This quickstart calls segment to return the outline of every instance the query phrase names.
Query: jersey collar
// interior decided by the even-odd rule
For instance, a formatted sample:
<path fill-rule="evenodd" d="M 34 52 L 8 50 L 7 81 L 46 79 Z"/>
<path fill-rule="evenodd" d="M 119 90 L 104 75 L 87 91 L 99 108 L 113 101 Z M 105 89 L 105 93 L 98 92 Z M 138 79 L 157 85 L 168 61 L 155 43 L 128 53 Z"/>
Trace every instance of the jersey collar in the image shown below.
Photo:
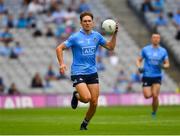
<path fill-rule="evenodd" d="M 153 45 L 152 43 L 151 46 L 154 50 L 155 48 Z M 159 44 L 156 48 L 157 49 L 159 49 L 160 45 Z"/>
<path fill-rule="evenodd" d="M 88 34 L 84 31 L 85 30 L 81 28 L 80 31 L 82 33 L 86 35 L 89 35 L 93 33 L 93 30 L 90 30 L 92 31 Z"/>

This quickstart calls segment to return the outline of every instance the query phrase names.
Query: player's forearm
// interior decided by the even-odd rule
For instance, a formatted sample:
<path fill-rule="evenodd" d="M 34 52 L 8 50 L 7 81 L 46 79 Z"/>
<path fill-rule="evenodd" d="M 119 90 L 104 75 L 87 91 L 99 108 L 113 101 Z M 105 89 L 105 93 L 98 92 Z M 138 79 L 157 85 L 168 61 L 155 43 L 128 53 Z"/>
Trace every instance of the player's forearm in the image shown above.
<path fill-rule="evenodd" d="M 164 69 L 166 69 L 170 67 L 170 64 L 168 59 L 166 59 L 163 63 L 161 67 Z"/>
<path fill-rule="evenodd" d="M 62 50 L 61 46 L 58 46 L 56 49 L 56 53 L 60 67 L 63 63 L 64 65 L 63 54 L 63 48 Z"/>
<path fill-rule="evenodd" d="M 114 49 L 116 45 L 116 39 L 117 33 L 114 33 L 108 45 L 108 47 L 110 50 L 114 50 Z"/>
<path fill-rule="evenodd" d="M 136 65 L 139 69 L 142 65 L 142 62 L 140 60 L 136 60 Z"/>

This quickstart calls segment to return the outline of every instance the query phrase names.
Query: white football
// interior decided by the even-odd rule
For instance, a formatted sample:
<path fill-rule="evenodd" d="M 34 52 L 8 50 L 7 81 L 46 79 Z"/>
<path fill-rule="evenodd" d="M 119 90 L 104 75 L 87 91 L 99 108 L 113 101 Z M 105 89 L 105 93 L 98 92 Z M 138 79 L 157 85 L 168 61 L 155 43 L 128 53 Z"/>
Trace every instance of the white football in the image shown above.
<path fill-rule="evenodd" d="M 109 33 L 113 33 L 116 29 L 116 22 L 115 21 L 111 19 L 106 19 L 108 20 L 103 21 L 102 25 L 102 29 L 106 32 Z"/>

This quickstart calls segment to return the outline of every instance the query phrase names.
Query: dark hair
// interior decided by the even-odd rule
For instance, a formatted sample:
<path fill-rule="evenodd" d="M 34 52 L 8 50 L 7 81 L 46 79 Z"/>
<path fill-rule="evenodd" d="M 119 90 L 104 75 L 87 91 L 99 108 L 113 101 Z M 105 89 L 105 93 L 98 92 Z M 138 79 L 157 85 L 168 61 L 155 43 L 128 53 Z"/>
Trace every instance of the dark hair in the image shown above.
<path fill-rule="evenodd" d="M 157 32 L 153 32 L 155 33 L 152 33 L 152 35 L 159 35 L 161 34 Z"/>
<path fill-rule="evenodd" d="M 90 12 L 82 12 L 80 15 L 80 21 L 82 21 L 83 17 L 86 16 L 90 16 L 92 19 L 93 21 L 93 17 L 94 18 L 92 13 Z"/>

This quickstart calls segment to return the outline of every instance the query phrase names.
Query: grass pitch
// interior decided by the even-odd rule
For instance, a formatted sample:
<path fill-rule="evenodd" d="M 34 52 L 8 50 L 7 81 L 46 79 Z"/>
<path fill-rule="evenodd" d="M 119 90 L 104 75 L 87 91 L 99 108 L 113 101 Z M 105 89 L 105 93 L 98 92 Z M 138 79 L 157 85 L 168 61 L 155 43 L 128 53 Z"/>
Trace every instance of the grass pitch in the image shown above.
<path fill-rule="evenodd" d="M 40 135 L 41 134 L 54 135 L 52 134 L 65 135 L 119 135 L 124 134 L 122 135 L 135 134 L 140 135 L 147 134 L 145 135 L 153 134 L 157 134 L 156 135 L 160 134 L 165 135 L 172 134 L 170 135 L 176 134 L 180 134 L 180 106 L 161 106 L 159 109 L 158 114 L 156 119 L 151 118 L 151 106 L 135 106 L 131 107 L 98 107 L 97 111 L 94 117 L 90 123 L 87 131 L 79 131 L 80 124 L 83 119 L 86 112 L 87 108 L 77 108 L 75 111 L 70 108 L 56 108 L 34 109 L 28 109 L 4 110 L 0 109 L 0 135 L 5 134 L 11 134 L 9 135 L 16 134 L 16 135 L 25 134 L 23 135 L 29 134 L 33 135 L 34 134 Z"/>

